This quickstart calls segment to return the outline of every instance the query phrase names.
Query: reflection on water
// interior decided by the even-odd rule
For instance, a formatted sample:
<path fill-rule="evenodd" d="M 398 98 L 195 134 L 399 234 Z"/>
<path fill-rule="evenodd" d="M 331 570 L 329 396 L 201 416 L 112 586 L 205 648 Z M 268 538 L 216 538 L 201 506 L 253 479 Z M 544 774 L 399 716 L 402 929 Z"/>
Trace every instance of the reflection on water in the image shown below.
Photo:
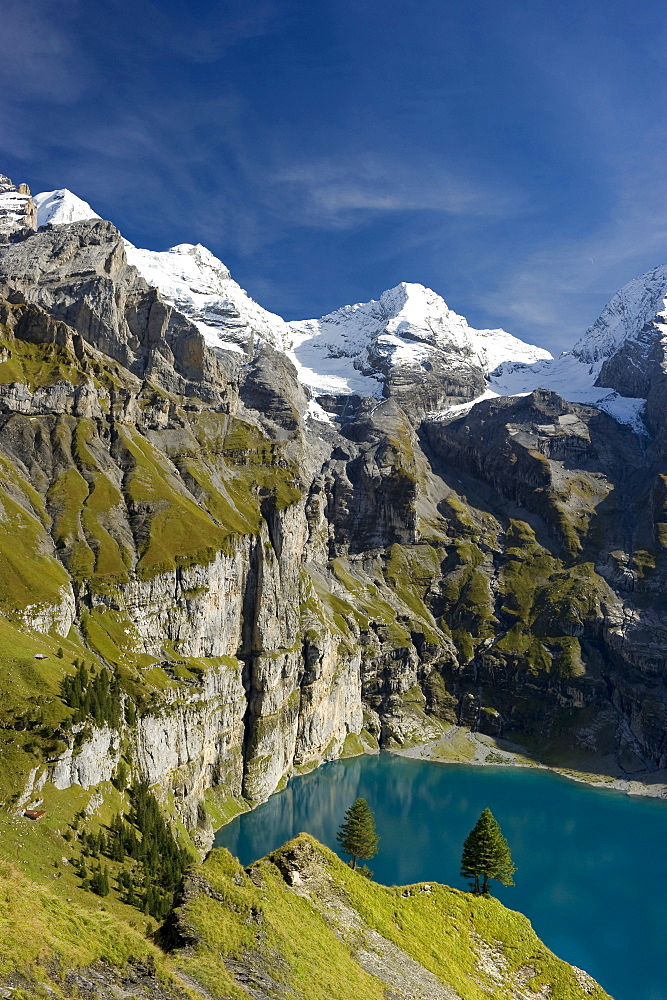
<path fill-rule="evenodd" d="M 245 865 L 269 852 L 303 830 L 336 850 L 336 833 L 345 811 L 358 796 L 365 796 L 374 812 L 381 840 L 379 854 L 370 862 L 377 880 L 385 884 L 405 884 L 428 879 L 466 888 L 458 873 L 462 843 L 483 808 L 491 808 L 509 842 L 517 869 L 516 887 L 496 889 L 501 901 L 529 916 L 538 934 L 557 954 L 594 975 L 617 1000 L 667 1000 L 667 974 L 662 959 L 667 912 L 664 896 L 664 847 L 667 836 L 667 803 L 638 799 L 577 784 L 540 770 L 445 766 L 385 754 L 330 763 L 298 779 L 253 812 L 237 818 L 218 832 L 215 844 L 229 848 Z"/>

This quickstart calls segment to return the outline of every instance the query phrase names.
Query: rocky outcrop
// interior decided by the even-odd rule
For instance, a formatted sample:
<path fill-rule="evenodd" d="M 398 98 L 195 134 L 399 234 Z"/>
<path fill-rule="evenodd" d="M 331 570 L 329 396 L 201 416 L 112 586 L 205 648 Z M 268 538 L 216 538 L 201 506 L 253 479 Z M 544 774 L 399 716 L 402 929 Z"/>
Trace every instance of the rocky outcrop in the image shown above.
<path fill-rule="evenodd" d="M 27 628 L 33 631 L 44 633 L 54 632 L 61 636 L 67 636 L 77 619 L 75 597 L 70 584 L 66 584 L 60 591 L 60 600 L 35 604 L 28 604 L 15 610 L 17 616 Z"/>
<path fill-rule="evenodd" d="M 37 223 L 37 211 L 36 206 L 30 195 L 30 190 L 26 184 L 14 185 L 7 176 L 0 175 L 0 243 L 7 243 L 13 237 L 21 237 L 36 229 Z"/>
<path fill-rule="evenodd" d="M 86 789 L 113 778 L 120 758 L 120 745 L 119 736 L 108 727 L 94 728 L 78 746 L 74 740 L 68 749 L 48 771 L 49 780 L 59 789 L 65 789 L 77 784 Z"/>
<path fill-rule="evenodd" d="M 161 931 L 161 941 L 176 966 L 193 975 L 195 985 L 202 978 L 200 970 L 215 967 L 228 977 L 228 990 L 260 1000 L 307 991 L 312 983 L 323 985 L 332 998 L 345 998 L 364 989 L 371 995 L 399 996 L 408 1000 L 469 1000 L 480 992 L 495 1000 L 526 1000 L 530 996 L 594 997 L 603 1000 L 608 996 L 590 976 L 558 959 L 541 944 L 525 917 L 506 911 L 496 899 L 476 897 L 438 884 L 423 883 L 402 887 L 369 886 L 361 873 L 351 872 L 339 858 L 312 838 L 302 834 L 246 870 L 224 850 L 213 851 L 205 863 L 189 873 L 177 908 Z M 242 926 L 244 935 L 235 936 L 233 949 L 219 931 L 223 909 L 226 929 Z M 426 962 L 424 958 L 424 926 L 429 926 L 431 948 Z M 289 929 L 285 924 L 284 912 L 290 913 Z M 493 939 L 488 938 L 492 920 Z M 524 922 L 518 932 L 516 921 Z"/>

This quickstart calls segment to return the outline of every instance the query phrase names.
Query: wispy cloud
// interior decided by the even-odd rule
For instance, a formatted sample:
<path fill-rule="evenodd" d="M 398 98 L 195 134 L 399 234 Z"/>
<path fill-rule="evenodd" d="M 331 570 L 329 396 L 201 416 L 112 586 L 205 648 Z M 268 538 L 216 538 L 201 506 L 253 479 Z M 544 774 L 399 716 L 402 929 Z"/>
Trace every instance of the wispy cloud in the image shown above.
<path fill-rule="evenodd" d="M 424 212 L 491 217 L 506 216 L 520 209 L 522 198 L 518 191 L 500 191 L 487 184 L 477 183 L 451 169 L 443 162 L 432 163 L 402 157 L 400 151 L 390 148 L 383 157 L 373 152 L 360 153 L 314 162 L 296 162 L 279 169 L 269 178 L 279 199 L 289 204 L 292 213 L 296 210 L 298 219 L 304 224 L 327 227 L 350 227 L 358 224 L 363 213 Z"/>
<path fill-rule="evenodd" d="M 133 11 L 133 30 L 129 34 L 125 29 L 127 10 L 126 0 L 107 0 L 106 17 L 110 31 L 118 34 L 118 41 L 126 47 L 142 50 L 144 57 L 158 54 L 160 58 L 174 58 L 192 63 L 208 63 L 218 59 L 229 49 L 240 42 L 265 35 L 273 30 L 280 15 L 280 0 L 254 0 L 235 9 L 228 3 L 207 3 L 194 10 L 188 5 L 172 6 L 147 0 L 138 0 Z"/>
<path fill-rule="evenodd" d="M 164 227 L 188 226 L 181 238 L 232 244 L 245 255 L 292 234 L 296 242 L 300 229 L 338 231 L 368 226 L 379 216 L 414 217 L 416 230 L 424 216 L 487 219 L 509 218 L 525 210 L 524 198 L 517 186 L 502 190 L 492 184 L 470 179 L 442 163 L 415 162 L 390 148 L 384 156 L 361 150 L 317 160 L 302 159 L 280 141 L 280 136 L 254 128 L 249 107 L 232 88 L 226 93 L 192 102 L 188 95 L 170 97 L 157 104 L 147 101 L 129 108 L 117 103 L 98 121 L 76 125 L 69 133 L 70 150 L 77 155 L 69 170 L 70 180 L 91 203 L 132 200 L 134 231 L 150 220 Z M 141 176 L 141 195 L 138 199 L 137 178 Z"/>
<path fill-rule="evenodd" d="M 79 7 L 77 0 L 65 0 L 59 6 L 59 18 L 53 17 L 53 5 L 41 0 L 5 0 L 1 16 L 2 54 L 0 61 L 0 85 L 4 102 L 29 102 L 35 99 L 43 99 L 51 103 L 71 103 L 79 97 L 85 87 L 85 56 L 77 51 L 73 36 L 67 29 L 69 23 L 76 20 Z"/>
<path fill-rule="evenodd" d="M 536 251 L 515 264 L 504 266 L 494 291 L 478 296 L 478 302 L 487 314 L 527 339 L 547 344 L 552 351 L 568 350 L 595 319 L 613 292 L 627 282 L 660 263 L 667 262 L 667 205 L 654 206 L 650 197 L 644 202 L 622 197 L 618 209 L 609 223 L 584 239 L 566 241 Z"/>

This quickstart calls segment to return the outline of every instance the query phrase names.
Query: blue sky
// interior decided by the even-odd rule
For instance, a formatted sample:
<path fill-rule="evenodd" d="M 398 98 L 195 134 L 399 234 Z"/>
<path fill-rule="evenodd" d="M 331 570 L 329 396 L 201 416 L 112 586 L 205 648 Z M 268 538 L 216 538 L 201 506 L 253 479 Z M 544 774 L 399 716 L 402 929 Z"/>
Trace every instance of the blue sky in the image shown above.
<path fill-rule="evenodd" d="M 426 283 L 477 326 L 503 326 L 522 338 L 557 351 L 570 347 L 620 284 L 667 259 L 666 88 L 664 49 L 667 10 L 662 2 L 619 0 L 410 0 L 273 0 L 165 2 L 161 0 L 58 0 L 4 0 L 0 30 L 0 171 L 38 191 L 69 186 L 138 245 L 160 250 L 180 242 L 202 242 L 224 260 L 236 278 L 259 302 L 289 318 L 314 317 L 349 302 L 368 300 L 402 280 Z"/>

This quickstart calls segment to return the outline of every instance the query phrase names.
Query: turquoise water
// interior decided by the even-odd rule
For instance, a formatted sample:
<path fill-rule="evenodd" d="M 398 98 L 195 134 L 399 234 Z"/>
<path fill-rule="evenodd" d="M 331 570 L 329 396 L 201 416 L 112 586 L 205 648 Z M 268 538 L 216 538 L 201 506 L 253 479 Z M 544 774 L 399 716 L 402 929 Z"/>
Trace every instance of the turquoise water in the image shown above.
<path fill-rule="evenodd" d="M 240 816 L 218 832 L 215 845 L 226 847 L 246 865 L 272 850 L 303 830 L 336 850 L 336 832 L 346 810 L 358 795 L 366 798 L 373 809 L 381 840 L 379 853 L 371 863 L 377 881 L 390 885 L 429 880 L 466 888 L 458 873 L 462 843 L 484 807 L 490 807 L 508 840 L 517 869 L 515 888 L 497 887 L 495 894 L 507 905 L 528 915 L 541 939 L 561 957 L 591 973 L 617 1000 L 667 1000 L 667 967 L 664 942 L 667 931 L 667 802 L 636 798 L 571 782 L 543 770 L 446 766 L 384 754 L 330 763 L 298 779 L 253 812 Z"/>

